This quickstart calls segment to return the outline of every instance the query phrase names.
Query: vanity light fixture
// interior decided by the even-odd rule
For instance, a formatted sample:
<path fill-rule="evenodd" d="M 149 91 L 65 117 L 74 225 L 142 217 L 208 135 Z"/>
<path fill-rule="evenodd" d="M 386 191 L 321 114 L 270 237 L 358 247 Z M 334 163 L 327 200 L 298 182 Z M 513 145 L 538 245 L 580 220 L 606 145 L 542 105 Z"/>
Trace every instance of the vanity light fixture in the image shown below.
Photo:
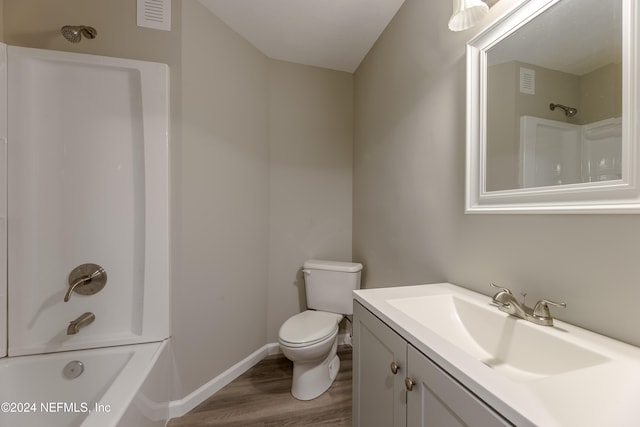
<path fill-rule="evenodd" d="M 489 8 L 487 4 L 481 0 L 453 0 L 453 14 L 449 20 L 448 27 L 451 31 L 462 31 L 471 28 L 487 15 Z"/>

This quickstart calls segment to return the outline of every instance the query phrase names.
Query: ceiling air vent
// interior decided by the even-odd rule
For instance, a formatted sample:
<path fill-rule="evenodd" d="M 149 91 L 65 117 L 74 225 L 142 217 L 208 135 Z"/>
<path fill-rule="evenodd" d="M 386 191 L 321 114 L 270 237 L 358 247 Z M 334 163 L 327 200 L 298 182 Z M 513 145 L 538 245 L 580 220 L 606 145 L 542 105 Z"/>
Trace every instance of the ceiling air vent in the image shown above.
<path fill-rule="evenodd" d="M 171 0 L 137 0 L 137 26 L 142 27 L 171 31 Z"/>

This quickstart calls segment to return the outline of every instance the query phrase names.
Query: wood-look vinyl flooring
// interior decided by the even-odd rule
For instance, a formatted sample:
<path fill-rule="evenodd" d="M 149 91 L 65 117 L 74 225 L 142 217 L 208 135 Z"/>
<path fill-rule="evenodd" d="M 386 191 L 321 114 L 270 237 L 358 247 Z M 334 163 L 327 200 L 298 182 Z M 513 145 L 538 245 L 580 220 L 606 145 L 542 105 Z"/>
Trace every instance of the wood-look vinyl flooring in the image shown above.
<path fill-rule="evenodd" d="M 321 426 L 349 427 L 353 424 L 351 415 L 352 407 L 352 356 L 350 347 L 340 347 L 338 352 L 341 362 L 339 374 L 329 390 L 317 398 L 310 401 L 298 401 L 290 393 L 292 373 L 292 363 L 281 354 L 267 357 L 184 416 L 170 420 L 168 427 L 203 427 L 208 426 L 253 427 Z"/>

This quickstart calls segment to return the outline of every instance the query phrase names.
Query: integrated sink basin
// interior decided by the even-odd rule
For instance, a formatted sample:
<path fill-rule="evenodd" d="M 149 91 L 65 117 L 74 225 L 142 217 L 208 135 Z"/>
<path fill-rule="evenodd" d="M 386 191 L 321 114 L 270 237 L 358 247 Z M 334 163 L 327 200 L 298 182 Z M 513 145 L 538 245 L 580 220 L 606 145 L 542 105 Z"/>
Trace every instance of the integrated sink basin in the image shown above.
<path fill-rule="evenodd" d="M 619 426 L 637 427 L 640 419 L 640 407 L 637 402 L 640 395 L 640 348 L 630 345 L 555 319 L 553 326 L 538 325 L 505 313 L 492 303 L 492 298 L 449 283 L 355 290 L 353 299 L 380 319 L 408 343 L 439 366 L 462 385 L 518 427 Z M 551 308 L 551 316 L 559 311 Z M 572 301 L 567 301 L 569 308 L 573 307 Z"/>
<path fill-rule="evenodd" d="M 496 306 L 488 303 L 481 303 L 451 294 L 442 294 L 407 298 L 399 298 L 386 300 L 389 304 L 491 368 L 515 381 L 529 381 L 549 376 L 597 365 L 606 362 L 608 358 L 583 346 L 567 341 L 568 334 L 559 328 L 539 326 L 499 311 Z"/>

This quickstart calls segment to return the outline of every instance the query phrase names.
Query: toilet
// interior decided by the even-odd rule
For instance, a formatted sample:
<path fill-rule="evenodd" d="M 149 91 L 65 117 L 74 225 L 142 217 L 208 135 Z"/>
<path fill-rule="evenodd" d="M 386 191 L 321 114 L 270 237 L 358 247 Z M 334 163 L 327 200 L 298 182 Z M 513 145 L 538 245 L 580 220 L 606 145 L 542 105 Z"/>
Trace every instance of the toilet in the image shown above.
<path fill-rule="evenodd" d="M 357 263 L 317 260 L 307 260 L 303 265 L 306 295 L 307 310 L 293 316 L 284 322 L 279 331 L 279 344 L 284 355 L 293 362 L 293 376 L 291 394 L 298 400 L 311 400 L 321 395 L 331 386 L 339 371 L 340 361 L 337 355 L 337 347 L 339 324 L 344 315 L 353 315 L 352 291 L 360 287 L 362 265 Z"/>

